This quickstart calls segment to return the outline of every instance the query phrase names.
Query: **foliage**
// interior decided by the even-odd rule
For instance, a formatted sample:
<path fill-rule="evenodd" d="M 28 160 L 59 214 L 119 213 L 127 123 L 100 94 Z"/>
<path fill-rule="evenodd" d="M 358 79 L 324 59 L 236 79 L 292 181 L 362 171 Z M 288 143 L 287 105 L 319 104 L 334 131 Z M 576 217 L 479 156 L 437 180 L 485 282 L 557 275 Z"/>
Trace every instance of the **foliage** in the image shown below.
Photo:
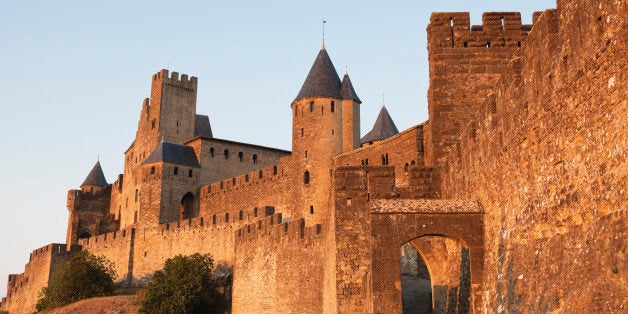
<path fill-rule="evenodd" d="M 40 297 L 35 308 L 39 311 L 50 309 L 72 303 L 83 299 L 110 294 L 114 291 L 114 284 L 113 279 L 115 276 L 112 263 L 104 258 L 95 256 L 85 251 L 81 251 L 76 254 L 68 261 L 58 266 L 53 271 L 47 287 L 40 292 Z"/>
<path fill-rule="evenodd" d="M 224 296 L 218 292 L 216 282 L 212 277 L 213 261 L 212 257 L 207 254 L 203 255 L 196 253 L 189 256 L 178 255 L 170 259 L 166 260 L 164 268 L 155 272 L 146 292 L 146 296 L 139 312 L 146 313 L 224 313 L 227 305 Z"/>

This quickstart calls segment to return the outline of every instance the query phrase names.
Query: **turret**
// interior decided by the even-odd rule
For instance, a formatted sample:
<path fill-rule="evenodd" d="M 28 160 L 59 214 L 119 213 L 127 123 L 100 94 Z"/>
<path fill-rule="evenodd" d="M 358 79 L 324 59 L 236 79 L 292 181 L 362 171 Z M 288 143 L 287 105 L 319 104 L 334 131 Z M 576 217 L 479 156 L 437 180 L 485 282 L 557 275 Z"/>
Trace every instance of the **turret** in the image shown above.
<path fill-rule="evenodd" d="M 361 102 L 354 89 L 350 79 L 348 73 L 345 73 L 341 85 L 342 109 L 342 142 L 343 152 L 347 152 L 360 147 L 360 106 Z"/>
<path fill-rule="evenodd" d="M 395 124 L 387 110 L 384 104 L 383 105 L 378 116 L 374 125 L 371 131 L 366 134 L 360 141 L 362 146 L 368 146 L 373 144 L 376 142 L 384 140 L 390 137 L 399 133 L 399 132 Z"/>
<path fill-rule="evenodd" d="M 342 133 L 342 104 L 341 81 L 326 50 L 324 45 L 319 52 L 296 99 L 291 104 L 293 119 L 293 138 L 292 152 L 297 167 L 301 169 L 304 178 L 298 177 L 301 182 L 295 183 L 303 186 L 302 194 L 304 207 L 300 210 L 308 218 L 307 222 L 314 222 L 322 220 L 325 211 L 322 209 L 328 207 L 328 196 L 317 195 L 318 191 L 327 191 L 331 185 L 330 171 L 333 164 L 333 157 L 342 153 L 343 138 Z"/>
<path fill-rule="evenodd" d="M 108 184 L 106 180 L 102 169 L 99 161 L 98 160 L 80 187 L 83 192 L 96 192 L 101 190 L 107 186 Z"/>

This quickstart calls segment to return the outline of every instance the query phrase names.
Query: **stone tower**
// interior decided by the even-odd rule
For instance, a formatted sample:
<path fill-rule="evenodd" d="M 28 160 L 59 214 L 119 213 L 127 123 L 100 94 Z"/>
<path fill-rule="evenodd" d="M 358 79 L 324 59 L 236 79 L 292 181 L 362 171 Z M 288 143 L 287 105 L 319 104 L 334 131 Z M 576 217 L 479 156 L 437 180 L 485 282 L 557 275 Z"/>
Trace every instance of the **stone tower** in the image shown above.
<path fill-rule="evenodd" d="M 293 118 L 292 152 L 297 168 L 302 171 L 294 185 L 302 187 L 301 194 L 303 207 L 300 211 L 310 222 L 315 223 L 322 222 L 329 207 L 329 195 L 323 191 L 328 191 L 331 185 L 331 174 L 334 157 L 355 147 L 359 136 L 359 100 L 346 74 L 343 85 L 324 46 L 323 45 L 315 60 L 299 93 L 291 105 Z"/>
<path fill-rule="evenodd" d="M 342 123 L 343 152 L 348 152 L 360 147 L 360 107 L 361 101 L 354 89 L 350 79 L 348 73 L 345 73 L 341 85 L 342 109 Z"/>

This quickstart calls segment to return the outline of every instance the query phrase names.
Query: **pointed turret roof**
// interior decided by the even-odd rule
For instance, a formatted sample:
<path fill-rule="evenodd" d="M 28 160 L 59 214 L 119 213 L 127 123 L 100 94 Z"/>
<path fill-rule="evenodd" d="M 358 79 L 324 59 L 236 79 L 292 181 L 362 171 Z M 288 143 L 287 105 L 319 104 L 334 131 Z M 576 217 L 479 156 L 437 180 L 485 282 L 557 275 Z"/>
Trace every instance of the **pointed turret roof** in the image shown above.
<path fill-rule="evenodd" d="M 195 119 L 195 137 L 201 136 L 204 137 L 209 138 L 213 138 L 213 135 L 210 123 L 208 116 L 196 114 Z"/>
<path fill-rule="evenodd" d="M 92 169 L 80 187 L 87 186 L 98 186 L 102 187 L 107 186 L 107 182 L 105 178 L 104 174 L 99 161 L 97 161 L 97 162 Z"/>
<path fill-rule="evenodd" d="M 388 138 L 399 133 L 399 132 L 395 124 L 387 110 L 385 106 L 382 106 L 382 108 L 371 131 L 366 134 L 361 140 L 361 144 L 373 141 L 383 140 Z"/>
<path fill-rule="evenodd" d="M 341 97 L 344 99 L 351 99 L 355 101 L 356 102 L 361 103 L 361 101 L 357 95 L 357 94 L 354 89 L 348 74 L 349 73 L 345 73 L 341 84 Z"/>
<path fill-rule="evenodd" d="M 308 97 L 328 97 L 341 98 L 341 83 L 340 79 L 328 54 L 323 45 L 317 56 L 300 91 L 294 101 Z"/>
<path fill-rule="evenodd" d="M 200 168 L 200 165 L 196 156 L 194 149 L 190 146 L 183 145 L 169 142 L 162 141 L 141 164 L 148 164 L 158 162 L 165 162 L 178 164 L 193 167 Z"/>

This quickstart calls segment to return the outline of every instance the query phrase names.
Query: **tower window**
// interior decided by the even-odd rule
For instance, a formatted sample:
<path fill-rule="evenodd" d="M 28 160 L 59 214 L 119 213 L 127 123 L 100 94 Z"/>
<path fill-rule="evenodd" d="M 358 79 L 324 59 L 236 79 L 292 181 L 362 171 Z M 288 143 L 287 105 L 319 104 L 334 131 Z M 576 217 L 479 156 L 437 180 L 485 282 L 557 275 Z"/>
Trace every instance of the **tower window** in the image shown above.
<path fill-rule="evenodd" d="M 178 167 L 175 167 L 174 170 L 174 175 L 178 175 Z"/>
<path fill-rule="evenodd" d="M 263 178 L 263 172 L 264 171 L 260 170 L 259 169 L 258 176 L 260 179 Z"/>
<path fill-rule="evenodd" d="M 303 177 L 304 184 L 309 184 L 310 182 L 310 175 L 309 171 L 305 171 Z"/>
<path fill-rule="evenodd" d="M 273 174 L 276 175 L 277 173 L 277 166 L 273 166 Z"/>
<path fill-rule="evenodd" d="M 139 197 L 139 191 L 137 188 L 135 191 L 135 202 L 137 202 Z"/>
<path fill-rule="evenodd" d="M 243 160 L 243 152 L 239 152 L 238 154 L 238 158 L 241 163 Z"/>
<path fill-rule="evenodd" d="M 314 110 L 314 101 L 311 101 L 310 104 L 309 108 L 310 112 L 313 112 Z"/>
<path fill-rule="evenodd" d="M 155 167 L 153 167 L 155 166 L 151 167 L 150 174 L 154 174 L 155 172 Z"/>
<path fill-rule="evenodd" d="M 298 116 L 298 106 L 295 105 L 294 112 L 295 117 Z"/>
<path fill-rule="evenodd" d="M 151 129 L 154 129 L 156 124 L 156 122 L 154 118 L 151 123 Z"/>
<path fill-rule="evenodd" d="M 335 101 L 331 101 L 330 110 L 332 113 L 335 112 Z"/>
<path fill-rule="evenodd" d="M 253 163 L 256 164 L 257 164 L 258 158 L 257 154 L 253 154 L 252 159 L 253 159 Z"/>
<path fill-rule="evenodd" d="M 191 168 L 188 172 L 188 177 L 190 177 L 190 179 L 193 175 L 193 171 Z"/>
<path fill-rule="evenodd" d="M 304 156 L 306 158 L 308 158 L 308 152 L 306 149 Z"/>
<path fill-rule="evenodd" d="M 229 155 L 229 150 L 226 150 L 225 148 L 224 153 L 225 159 L 228 159 Z"/>
<path fill-rule="evenodd" d="M 229 213 L 225 213 L 225 222 L 229 222 Z"/>
<path fill-rule="evenodd" d="M 240 210 L 239 213 L 239 220 L 243 220 L 243 210 Z"/>
<path fill-rule="evenodd" d="M 301 137 L 304 137 L 304 128 L 301 128 Z"/>
<path fill-rule="evenodd" d="M 254 217 L 257 217 L 258 215 L 258 209 L 256 206 L 254 209 Z"/>
<path fill-rule="evenodd" d="M 212 146 L 209 151 L 210 155 L 210 157 L 214 157 L 214 149 Z"/>
<path fill-rule="evenodd" d="M 310 214 L 314 214 L 314 206 L 312 205 L 310 205 Z"/>

